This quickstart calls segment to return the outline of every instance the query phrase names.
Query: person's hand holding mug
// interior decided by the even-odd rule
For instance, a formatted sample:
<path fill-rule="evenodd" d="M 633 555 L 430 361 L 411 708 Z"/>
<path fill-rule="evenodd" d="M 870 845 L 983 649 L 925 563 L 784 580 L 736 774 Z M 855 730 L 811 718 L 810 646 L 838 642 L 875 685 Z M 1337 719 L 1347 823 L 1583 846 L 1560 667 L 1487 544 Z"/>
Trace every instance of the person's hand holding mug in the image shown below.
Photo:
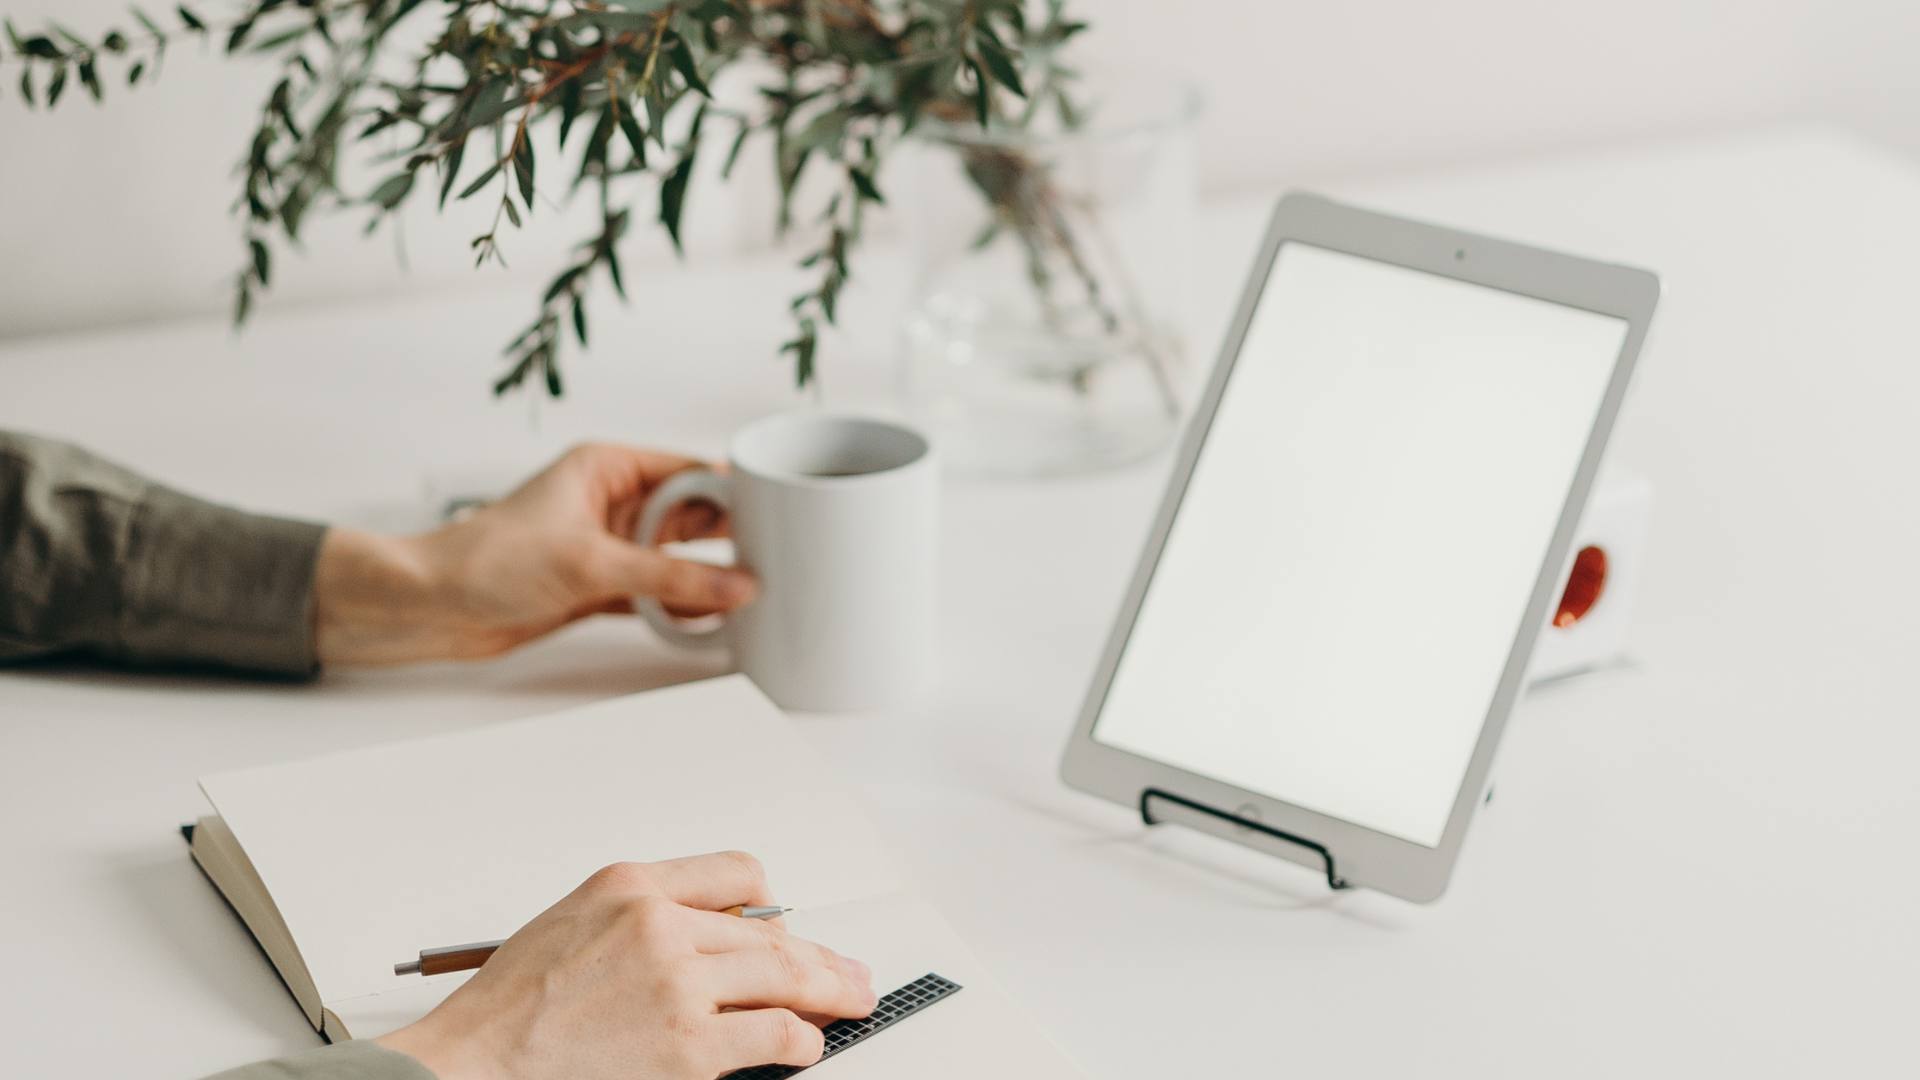
<path fill-rule="evenodd" d="M 678 501 L 645 543 L 635 542 L 634 528 L 649 497 L 672 476 L 702 463 L 678 455 L 611 444 L 588 444 L 573 449 L 510 495 L 460 521 L 418 536 L 387 536 L 340 527 L 328 531 L 316 567 L 313 593 L 315 648 L 323 665 L 362 665 L 486 657 L 502 653 L 591 614 L 632 611 L 632 597 L 652 598 L 679 615 L 701 615 L 735 610 L 756 597 L 756 580 L 745 571 L 670 558 L 654 544 L 729 535 L 728 514 L 710 502 Z"/>
<path fill-rule="evenodd" d="M 786 933 L 780 925 L 723 915 L 728 906 L 774 903 L 758 861 L 736 852 L 649 864 L 617 864 L 603 869 L 508 940 L 475 975 L 421 1021 L 375 1040 L 386 1047 L 412 1056 L 444 1080 L 706 1080 L 760 1064 L 811 1065 L 822 1055 L 823 1034 L 801 1014 L 829 1018 L 865 1018 L 877 1004 L 866 966 Z"/>

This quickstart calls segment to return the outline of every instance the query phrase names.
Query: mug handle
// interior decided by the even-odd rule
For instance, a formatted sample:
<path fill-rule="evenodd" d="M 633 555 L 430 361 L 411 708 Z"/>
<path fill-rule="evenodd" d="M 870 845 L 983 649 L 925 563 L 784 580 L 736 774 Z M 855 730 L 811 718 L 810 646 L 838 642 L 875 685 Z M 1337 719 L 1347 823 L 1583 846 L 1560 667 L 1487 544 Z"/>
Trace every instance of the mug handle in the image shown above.
<path fill-rule="evenodd" d="M 634 541 L 645 546 L 652 546 L 669 511 L 681 503 L 703 499 L 730 510 L 725 478 L 710 469 L 695 467 L 673 474 L 649 496 L 635 529 Z M 657 600 L 650 597 L 634 597 L 633 608 L 664 640 L 686 647 L 709 647 L 721 643 L 720 634 L 724 627 L 719 625 L 703 630 L 689 630 L 685 623 L 669 614 Z"/>

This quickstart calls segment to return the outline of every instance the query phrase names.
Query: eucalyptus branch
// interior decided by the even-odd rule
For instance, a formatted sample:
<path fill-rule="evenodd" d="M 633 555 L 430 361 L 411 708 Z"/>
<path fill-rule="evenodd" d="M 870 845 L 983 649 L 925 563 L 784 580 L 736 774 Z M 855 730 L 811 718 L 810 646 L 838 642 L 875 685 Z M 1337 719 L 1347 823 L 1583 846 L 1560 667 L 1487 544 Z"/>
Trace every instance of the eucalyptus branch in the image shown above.
<path fill-rule="evenodd" d="M 551 124 L 563 154 L 587 131 L 568 189 L 592 185 L 601 203 L 600 225 L 543 293 L 532 322 L 507 347 L 497 393 L 520 386 L 535 375 L 557 397 L 567 328 L 586 347 L 590 288 L 602 273 L 622 300 L 626 294 L 618 251 L 632 226 L 632 186 L 651 183 L 658 197 L 657 222 L 678 251 L 695 168 L 711 123 L 732 125 L 721 178 L 729 177 L 755 135 L 765 135 L 780 194 L 779 225 L 791 226 L 804 178 L 826 167 L 836 177 L 826 207 L 815 218 L 820 238 L 802 264 L 820 277 L 791 304 L 796 333 L 785 345 L 802 386 L 816 378 L 819 327 L 835 323 L 867 205 L 883 203 L 879 181 L 886 154 L 924 115 L 969 116 L 980 125 L 1028 124 L 1050 100 L 1065 118 L 1070 107 L 1051 56 L 1084 25 L 1066 20 L 1059 0 L 1040 0 L 1045 16 L 1030 25 L 1023 0 L 442 0 L 247 0 L 229 20 L 210 20 L 182 5 L 160 19 L 135 8 L 136 31 L 111 29 L 92 42 L 58 25 L 26 36 L 7 23 L 5 58 L 22 63 L 22 99 L 56 106 L 72 80 L 104 98 L 103 63 L 122 61 L 129 86 L 150 78 L 170 43 L 183 35 L 222 42 L 225 54 L 273 55 L 282 66 L 239 168 L 244 264 L 236 279 L 235 318 L 243 322 L 273 278 L 275 243 L 297 244 L 313 210 L 371 209 L 370 232 L 429 189 L 439 205 L 497 193 L 493 225 L 471 242 L 477 264 L 504 260 L 504 230 L 525 228 L 536 210 L 542 166 L 533 131 Z M 379 135 L 392 153 L 362 155 L 391 167 L 365 194 L 342 191 L 338 176 L 345 157 Z M 770 68 L 772 75 L 748 110 L 715 106 L 710 82 L 727 73 L 749 78 Z M 1058 247 L 1072 239 L 1042 218 L 996 204 L 995 213 L 1032 243 Z M 405 53 L 391 34 L 404 20 L 430 12 L 440 28 L 428 43 Z M 493 148 L 468 168 L 476 140 Z M 1002 99 L 1028 99 L 1011 111 Z"/>

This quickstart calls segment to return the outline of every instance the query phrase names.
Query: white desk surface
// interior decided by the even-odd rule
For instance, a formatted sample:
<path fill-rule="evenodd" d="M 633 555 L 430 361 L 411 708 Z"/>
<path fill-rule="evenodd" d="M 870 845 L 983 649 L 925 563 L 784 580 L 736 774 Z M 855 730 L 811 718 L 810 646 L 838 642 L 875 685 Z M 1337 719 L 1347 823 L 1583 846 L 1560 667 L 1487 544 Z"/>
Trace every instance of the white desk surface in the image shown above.
<path fill-rule="evenodd" d="M 953 484 L 947 493 L 945 680 L 935 703 L 916 715 L 804 719 L 806 733 L 837 758 L 931 895 L 1062 1045 L 1097 1077 L 1280 1075 L 1356 1077 L 1885 1074 L 1912 1067 L 1920 839 L 1916 465 L 1920 463 L 1920 168 L 1842 137 L 1791 132 L 1659 146 L 1462 173 L 1323 187 L 1357 202 L 1658 269 L 1669 287 L 1614 456 L 1653 478 L 1658 503 L 1630 665 L 1537 691 L 1523 704 L 1450 896 L 1428 909 L 1365 893 L 1331 897 L 1312 873 L 1178 830 L 1147 833 L 1126 811 L 1064 791 L 1053 771 L 1166 465 L 1058 482 Z M 335 675 L 305 687 L 50 667 L 0 674 L 0 1075 L 186 1076 L 316 1042 L 245 932 L 190 863 L 174 827 L 203 810 L 194 779 L 210 771 L 509 718 L 716 671 L 713 661 L 670 654 L 635 623 L 603 619 L 492 665 Z M 492 463 L 518 470 L 588 433 L 714 451 L 734 424 L 790 402 L 784 365 L 769 356 L 793 274 L 783 261 L 691 267 L 645 279 L 628 314 L 598 316 L 600 353 L 573 366 L 574 399 L 559 407 L 491 403 L 482 389 L 500 342 L 532 300 L 518 289 L 346 310 L 272 311 L 241 340 L 206 322 L 17 345 L 0 352 L 0 424 L 69 435 L 194 490 L 259 507 L 378 525 L 417 519 L 427 472 Z M 899 271 L 880 259 L 845 306 L 867 329 L 830 360 L 831 402 L 869 402 L 884 384 Z M 1211 211 L 1201 245 L 1201 351 L 1210 355 L 1253 249 L 1262 207 L 1250 201 Z"/>

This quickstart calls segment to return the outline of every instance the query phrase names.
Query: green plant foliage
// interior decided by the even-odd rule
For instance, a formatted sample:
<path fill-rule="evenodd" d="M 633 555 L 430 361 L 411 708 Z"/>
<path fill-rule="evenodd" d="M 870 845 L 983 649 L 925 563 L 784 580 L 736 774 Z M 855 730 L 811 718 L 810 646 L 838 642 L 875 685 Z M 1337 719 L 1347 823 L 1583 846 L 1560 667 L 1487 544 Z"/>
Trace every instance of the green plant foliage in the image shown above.
<path fill-rule="evenodd" d="M 601 277 L 625 299 L 618 249 L 634 217 L 633 201 L 649 184 L 657 195 L 657 220 L 676 247 L 704 141 L 724 133 L 724 179 L 751 143 L 764 143 L 781 192 L 779 226 L 792 229 L 802 179 L 822 173 L 831 191 L 804 224 L 819 240 L 802 261 L 818 282 L 791 301 L 795 335 L 782 346 L 802 387 L 814 378 L 820 327 L 834 322 L 867 205 L 883 203 L 882 166 L 892 145 L 924 118 L 1014 127 L 1032 121 L 1038 98 L 1072 121 L 1054 51 L 1085 27 L 1064 17 L 1061 0 L 1044 0 L 1031 20 L 1023 0 L 445 0 L 250 0 L 228 18 L 208 18 L 186 4 L 158 14 L 134 7 L 131 26 L 88 39 L 54 23 L 31 35 L 6 22 L 7 59 L 23 65 L 19 93 L 28 106 L 53 108 L 74 80 L 96 101 L 105 95 L 104 65 L 111 60 L 129 86 L 157 78 L 169 43 L 183 35 L 213 43 L 229 54 L 268 55 L 281 66 L 239 169 L 245 258 L 235 280 L 235 319 L 243 322 L 270 280 L 273 244 L 296 245 L 312 211 L 362 211 L 372 232 L 412 200 L 496 199 L 491 228 L 471 242 L 477 265 L 504 260 L 505 230 L 525 228 L 543 200 L 589 188 L 598 202 L 600 225 L 542 294 L 534 321 L 508 345 L 496 393 L 536 379 L 558 397 L 564 324 L 586 346 L 588 289 Z M 369 192 L 342 190 L 339 166 L 349 152 L 391 166 Z M 1015 200 L 1025 162 L 1002 154 L 983 196 Z M 759 84 L 748 109 L 721 107 L 710 88 L 725 75 Z M 552 126 L 567 161 L 540 161 L 531 131 Z M 400 151 L 375 153 L 371 138 L 385 131 Z M 1010 202 L 995 206 L 997 217 L 1023 227 Z"/>

